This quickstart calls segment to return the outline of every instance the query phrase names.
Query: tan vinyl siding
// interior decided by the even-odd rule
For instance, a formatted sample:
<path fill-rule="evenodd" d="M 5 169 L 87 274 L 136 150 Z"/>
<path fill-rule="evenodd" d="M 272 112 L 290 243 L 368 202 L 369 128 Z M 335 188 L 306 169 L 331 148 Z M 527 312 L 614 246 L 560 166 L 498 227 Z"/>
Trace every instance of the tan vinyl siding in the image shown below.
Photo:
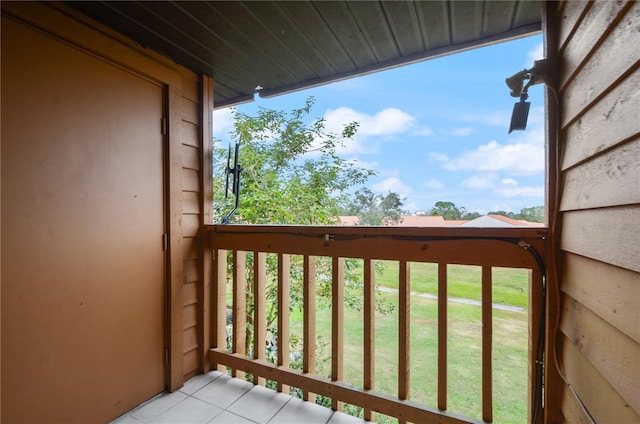
<path fill-rule="evenodd" d="M 560 96 L 562 107 L 560 117 L 561 174 L 560 209 L 562 227 L 559 241 L 562 251 L 560 288 L 562 307 L 557 337 L 559 366 L 569 384 L 563 383 L 559 403 L 565 423 L 589 423 L 584 409 L 598 422 L 640 422 L 640 173 L 640 35 L 637 29 L 640 18 L 640 3 L 628 1 L 571 1 L 561 4 L 557 17 L 560 66 Z"/>

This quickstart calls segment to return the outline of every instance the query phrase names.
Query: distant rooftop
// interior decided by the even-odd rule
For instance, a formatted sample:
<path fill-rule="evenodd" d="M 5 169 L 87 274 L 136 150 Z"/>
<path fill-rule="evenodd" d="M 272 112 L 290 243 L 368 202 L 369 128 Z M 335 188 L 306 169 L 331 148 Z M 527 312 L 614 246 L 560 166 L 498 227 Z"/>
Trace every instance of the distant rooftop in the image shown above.
<path fill-rule="evenodd" d="M 471 220 L 446 220 L 441 216 L 419 215 L 402 215 L 399 223 L 387 223 L 382 225 L 406 227 L 455 227 L 459 226 L 468 227 L 489 227 L 493 228 L 500 227 L 504 228 L 513 227 L 543 227 L 544 224 L 522 220 L 518 220 L 499 215 L 487 215 Z M 354 226 L 359 225 L 359 216 L 339 216 L 341 225 L 346 226 Z"/>

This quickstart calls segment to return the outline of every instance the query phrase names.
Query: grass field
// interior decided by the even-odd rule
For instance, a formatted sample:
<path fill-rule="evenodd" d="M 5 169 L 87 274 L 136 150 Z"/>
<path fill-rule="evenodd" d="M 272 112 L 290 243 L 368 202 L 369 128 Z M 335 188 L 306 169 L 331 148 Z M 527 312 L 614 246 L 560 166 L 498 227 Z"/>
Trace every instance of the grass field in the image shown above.
<path fill-rule="evenodd" d="M 494 423 L 518 423 L 526 421 L 527 407 L 528 314 L 524 312 L 508 312 L 493 309 L 493 375 Z M 474 418 L 481 418 L 481 307 L 449 302 L 448 310 L 448 411 Z M 412 295 L 411 308 L 411 399 L 433 407 L 437 406 L 437 306 L 436 301 Z M 379 293 L 396 307 L 392 314 L 376 316 L 376 391 L 392 394 L 397 393 L 398 342 L 397 295 L 393 293 Z M 361 312 L 345 308 L 344 348 L 345 382 L 362 388 L 363 362 L 363 322 Z M 509 269 L 494 269 L 494 303 L 503 303 L 526 308 L 528 301 L 528 275 L 526 271 Z M 449 266 L 449 296 L 480 300 L 480 267 Z M 317 374 L 326 377 L 330 375 L 331 312 L 329 307 L 317 310 L 318 359 Z M 437 264 L 412 264 L 411 291 L 437 294 Z M 377 278 L 377 284 L 392 288 L 397 287 L 397 264 L 388 263 L 385 271 Z M 291 314 L 292 332 L 302 336 L 302 313 L 296 310 Z M 389 418 L 377 415 L 377 422 L 397 422 Z"/>

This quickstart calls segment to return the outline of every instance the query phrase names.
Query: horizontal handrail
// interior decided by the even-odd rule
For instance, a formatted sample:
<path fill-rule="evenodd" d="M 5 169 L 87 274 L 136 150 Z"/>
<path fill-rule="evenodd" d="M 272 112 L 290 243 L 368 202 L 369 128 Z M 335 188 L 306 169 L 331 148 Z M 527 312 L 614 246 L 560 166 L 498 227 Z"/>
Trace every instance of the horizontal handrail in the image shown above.
<path fill-rule="evenodd" d="M 304 400 L 313 400 L 317 393 L 331 398 L 333 410 L 341 410 L 343 402 L 361 406 L 367 420 L 373 420 L 373 410 L 393 416 L 404 422 L 435 422 L 468 423 L 480 421 L 447 412 L 447 264 L 473 265 L 482 266 L 482 422 L 493 421 L 492 378 L 492 330 L 491 267 L 530 268 L 538 278 L 548 236 L 547 228 L 445 228 L 238 225 L 215 225 L 204 227 L 214 249 L 215 269 L 213 287 L 212 344 L 208 359 L 221 370 L 229 366 L 234 376 L 243 377 L 245 371 L 253 374 L 253 383 L 264 384 L 264 378 L 276 381 L 278 390 L 287 391 L 289 386 L 300 388 Z M 410 262 L 438 263 L 438 396 L 437 409 L 418 404 L 410 400 L 409 386 L 410 330 Z M 399 262 L 398 392 L 395 396 L 375 392 L 374 370 L 375 308 L 375 279 L 374 264 L 376 260 L 390 260 Z M 363 291 L 364 353 L 363 390 L 343 383 L 343 314 L 344 258 L 363 259 L 362 287 Z M 315 313 L 316 257 L 329 257 L 332 293 L 331 378 L 327 380 L 315 375 Z M 303 269 L 303 357 L 302 372 L 289 369 L 289 327 L 290 255 L 301 256 Z M 265 361 L 265 307 L 266 253 L 277 254 L 278 356 L 276 365 Z M 233 288 L 231 352 L 227 351 L 226 326 L 228 252 L 232 252 L 230 280 Z M 245 336 L 247 322 L 254 324 L 253 357 L 248 357 Z M 247 252 L 253 255 L 253 270 L 249 278 L 245 274 Z M 531 356 L 536 346 L 535 331 L 530 331 L 530 374 L 533 370 Z M 247 290 L 251 290 L 253 311 L 248 318 L 245 300 Z M 539 321 L 539 315 L 530 311 L 530 320 Z M 531 329 L 537 329 L 536 323 L 530 322 Z M 535 308 L 536 300 L 532 299 L 531 307 Z"/>
<path fill-rule="evenodd" d="M 400 227 L 382 227 L 358 226 L 354 227 L 316 226 L 238 225 L 213 225 L 205 227 L 212 239 L 213 245 L 217 249 L 254 251 L 317 256 L 329 256 L 393 260 L 501 267 L 536 269 L 538 264 L 532 255 L 522 254 L 523 248 L 531 247 L 540 252 L 544 251 L 545 241 L 548 237 L 548 228 L 520 228 Z"/>

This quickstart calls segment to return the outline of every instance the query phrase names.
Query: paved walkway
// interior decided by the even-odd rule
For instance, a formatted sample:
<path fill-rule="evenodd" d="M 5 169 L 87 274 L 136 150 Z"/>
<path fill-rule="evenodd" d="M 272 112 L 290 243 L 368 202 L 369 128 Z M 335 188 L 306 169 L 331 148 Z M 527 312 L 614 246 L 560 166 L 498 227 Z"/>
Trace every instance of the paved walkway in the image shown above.
<path fill-rule="evenodd" d="M 493 303 L 492 306 L 495 309 L 514 312 L 526 312 L 525 308 L 500 304 Z M 448 297 L 448 301 L 458 303 L 476 306 L 482 306 L 480 301 L 462 298 L 452 297 Z M 411 294 L 413 296 L 419 296 L 425 298 L 437 300 L 439 296 L 425 293 L 420 293 L 412 291 Z M 379 287 L 380 291 L 384 292 L 393 293 L 398 293 L 398 289 L 389 288 L 385 287 Z"/>

